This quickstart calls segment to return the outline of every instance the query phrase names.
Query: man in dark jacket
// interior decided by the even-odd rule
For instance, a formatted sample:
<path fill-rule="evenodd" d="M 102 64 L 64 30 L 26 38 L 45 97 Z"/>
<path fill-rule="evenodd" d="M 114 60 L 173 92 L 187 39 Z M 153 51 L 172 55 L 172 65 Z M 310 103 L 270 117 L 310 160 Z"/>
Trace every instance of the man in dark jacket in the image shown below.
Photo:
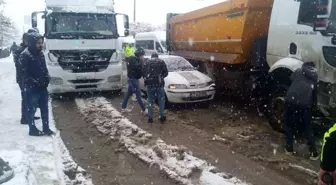
<path fill-rule="evenodd" d="M 19 61 L 21 66 L 22 72 L 22 78 L 25 98 L 26 102 L 27 120 L 29 127 L 29 135 L 34 136 L 51 135 L 55 133 L 49 129 L 49 124 L 48 95 L 47 89 L 50 79 L 49 74 L 44 56 L 42 52 L 43 44 L 43 37 L 37 33 L 28 33 L 28 47 L 21 53 Z M 43 132 L 39 131 L 36 127 L 34 123 L 34 116 L 36 109 L 39 104 L 40 107 L 43 126 Z"/>
<path fill-rule="evenodd" d="M 153 110 L 154 98 L 156 97 L 158 98 L 159 110 L 159 118 L 161 122 L 163 122 L 167 119 L 164 115 L 165 99 L 165 95 L 164 84 L 165 86 L 164 78 L 168 76 L 168 70 L 166 65 L 164 61 L 158 58 L 158 54 L 154 53 L 151 58 L 151 59 L 146 61 L 144 64 L 143 69 L 143 73 L 144 83 L 147 88 L 148 104 L 148 121 L 149 123 L 153 123 Z"/>
<path fill-rule="evenodd" d="M 10 53 L 12 53 L 14 55 L 15 52 L 17 51 L 18 47 L 16 43 L 17 42 L 13 42 L 13 44 L 10 48 Z"/>
<path fill-rule="evenodd" d="M 319 177 L 319 185 L 329 185 L 325 183 L 327 182 L 323 182 L 323 176 L 328 175 L 333 178 L 333 184 L 336 184 L 336 162 L 335 158 L 336 154 L 336 124 L 334 124 L 324 135 L 322 148 L 321 153 L 321 159 Z"/>
<path fill-rule="evenodd" d="M 28 44 L 28 33 L 24 33 L 22 38 L 22 42 L 19 47 L 16 51 L 17 52 L 13 53 L 14 61 L 16 69 L 16 81 L 18 84 L 20 88 L 21 92 L 21 124 L 27 124 L 27 122 L 25 116 L 26 116 L 25 111 L 25 107 L 24 93 L 22 85 L 22 73 L 19 61 L 19 57 L 22 52 L 27 48 Z"/>
<path fill-rule="evenodd" d="M 144 49 L 140 48 L 135 51 L 134 55 L 131 56 L 127 58 L 126 63 L 127 61 L 127 67 L 128 85 L 128 89 L 124 96 L 124 98 L 122 104 L 122 112 L 128 112 L 130 111 L 126 109 L 128 101 L 128 100 L 133 93 L 135 94 L 139 105 L 141 109 L 144 114 L 147 114 L 147 111 L 142 101 L 141 92 L 139 86 L 139 80 L 142 76 L 142 62 L 144 59 L 145 52 Z"/>
<path fill-rule="evenodd" d="M 306 136 L 308 140 L 308 144 L 310 148 L 310 160 L 319 160 L 319 155 L 316 149 L 311 120 L 312 118 L 312 108 L 315 108 L 317 103 L 317 86 L 318 78 L 315 66 L 313 62 L 307 62 L 302 65 L 302 68 L 298 69 L 293 73 L 292 78 L 292 83 L 288 90 L 287 94 L 285 98 L 285 119 L 284 123 L 286 144 L 285 149 L 288 155 L 293 153 L 293 131 L 294 125 L 302 120 L 303 124 L 304 124 Z"/>

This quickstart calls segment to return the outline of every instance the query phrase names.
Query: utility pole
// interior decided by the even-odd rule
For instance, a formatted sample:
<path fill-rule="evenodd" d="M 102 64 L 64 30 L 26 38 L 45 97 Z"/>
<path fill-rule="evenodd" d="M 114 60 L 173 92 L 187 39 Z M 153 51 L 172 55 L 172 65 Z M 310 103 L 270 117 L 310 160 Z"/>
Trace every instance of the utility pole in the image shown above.
<path fill-rule="evenodd" d="M 133 11 L 134 17 L 133 21 L 135 24 L 136 20 L 136 0 L 134 0 L 134 13 Z"/>

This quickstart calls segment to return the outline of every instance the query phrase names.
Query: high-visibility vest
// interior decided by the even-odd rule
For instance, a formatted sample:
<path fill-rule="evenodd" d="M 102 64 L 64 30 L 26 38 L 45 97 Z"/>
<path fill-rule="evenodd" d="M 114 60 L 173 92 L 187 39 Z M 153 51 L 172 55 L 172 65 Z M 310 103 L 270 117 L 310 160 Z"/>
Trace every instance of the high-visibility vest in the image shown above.
<path fill-rule="evenodd" d="M 128 45 L 127 47 L 126 45 L 125 52 L 125 57 L 129 57 L 133 55 L 135 51 L 134 52 L 134 48 Z"/>
<path fill-rule="evenodd" d="M 336 131 L 336 124 L 335 124 L 324 134 L 322 147 L 321 154 L 321 160 L 322 162 L 323 158 L 324 147 L 327 140 L 330 136 L 332 133 Z"/>

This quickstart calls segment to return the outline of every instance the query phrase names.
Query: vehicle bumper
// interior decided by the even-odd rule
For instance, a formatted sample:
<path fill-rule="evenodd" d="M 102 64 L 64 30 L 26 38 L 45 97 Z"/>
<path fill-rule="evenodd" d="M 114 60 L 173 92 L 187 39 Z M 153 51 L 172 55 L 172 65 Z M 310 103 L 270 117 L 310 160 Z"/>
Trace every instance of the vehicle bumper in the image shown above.
<path fill-rule="evenodd" d="M 185 90 L 187 89 L 173 89 L 175 90 L 170 89 L 166 89 L 166 93 L 168 101 L 172 103 L 193 103 L 209 101 L 213 99 L 214 99 L 215 93 L 215 88 L 211 87 L 207 87 L 209 88 L 194 89 L 190 90 L 192 89 Z M 192 97 L 191 94 L 194 92 L 204 92 L 204 95 L 196 97 Z"/>
<path fill-rule="evenodd" d="M 121 64 L 115 64 L 109 65 L 106 69 L 100 72 L 77 73 L 73 73 L 68 71 L 63 70 L 60 66 L 48 66 L 49 73 L 51 77 L 50 83 L 48 87 L 48 91 L 55 94 L 59 93 L 76 92 L 84 92 L 101 91 L 122 90 L 122 68 Z"/>

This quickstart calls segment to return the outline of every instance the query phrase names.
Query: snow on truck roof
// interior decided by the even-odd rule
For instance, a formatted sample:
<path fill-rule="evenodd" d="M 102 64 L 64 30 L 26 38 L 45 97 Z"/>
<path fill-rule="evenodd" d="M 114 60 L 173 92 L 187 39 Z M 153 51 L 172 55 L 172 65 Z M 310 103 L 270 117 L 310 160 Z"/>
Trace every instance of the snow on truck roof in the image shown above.
<path fill-rule="evenodd" d="M 146 37 L 156 37 L 160 40 L 166 40 L 166 32 L 164 31 L 155 31 L 153 32 L 145 32 L 137 33 L 135 37 L 135 38 Z"/>
<path fill-rule="evenodd" d="M 71 0 L 73 1 L 65 0 L 45 0 L 46 5 L 47 9 L 48 9 L 55 12 L 68 12 L 89 13 L 100 13 L 105 14 L 114 12 L 114 0 Z"/>

